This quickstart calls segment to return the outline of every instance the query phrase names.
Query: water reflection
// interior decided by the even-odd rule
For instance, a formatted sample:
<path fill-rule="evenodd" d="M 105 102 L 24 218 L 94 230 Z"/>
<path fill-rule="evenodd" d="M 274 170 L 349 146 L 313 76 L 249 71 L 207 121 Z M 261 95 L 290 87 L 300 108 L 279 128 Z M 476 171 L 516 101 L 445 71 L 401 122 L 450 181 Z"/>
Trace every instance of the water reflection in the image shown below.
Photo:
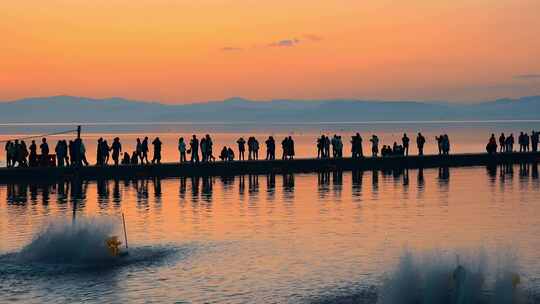
<path fill-rule="evenodd" d="M 83 212 L 89 197 L 96 200 L 98 210 L 120 210 L 124 202 L 132 197 L 138 210 L 146 212 L 151 208 L 161 208 L 168 193 L 170 179 L 152 178 L 148 179 L 119 179 L 90 181 L 72 180 L 46 184 L 35 184 L 21 183 L 4 185 L 7 206 L 26 206 L 27 204 L 47 206 L 53 201 L 58 209 L 66 211 L 71 209 L 75 212 Z M 416 192 L 417 197 L 422 197 L 427 184 L 436 183 L 438 192 L 447 192 L 450 184 L 451 168 L 442 167 L 425 177 L 425 169 L 411 170 L 374 170 L 366 173 L 371 175 L 371 189 L 364 189 L 364 171 L 359 170 L 350 172 L 334 171 L 324 171 L 316 174 L 316 186 L 313 190 L 321 201 L 331 197 L 337 200 L 346 193 L 352 197 L 354 201 L 360 201 L 365 191 L 371 194 L 371 199 L 376 199 L 388 193 L 388 183 L 393 191 L 401 189 L 406 199 L 408 191 Z M 305 185 L 296 190 L 297 174 L 268 174 L 261 176 L 257 175 L 239 176 L 204 177 L 198 176 L 178 178 L 179 187 L 177 199 L 183 204 L 188 200 L 194 205 L 204 202 L 206 208 L 210 208 L 216 199 L 216 182 L 219 184 L 217 192 L 220 195 L 232 195 L 237 184 L 237 197 L 241 203 L 247 195 L 251 204 L 264 199 L 268 201 L 275 200 L 276 193 L 281 192 L 283 202 L 292 202 L 295 198 L 295 192 L 306 191 Z M 538 163 L 530 164 L 504 164 L 497 166 L 487 166 L 486 171 L 490 185 L 498 185 L 503 188 L 505 183 L 512 183 L 514 170 L 518 170 L 520 186 L 527 188 L 531 180 L 539 182 Z M 416 174 L 416 178 L 411 181 L 410 174 Z M 88 191 L 95 188 L 95 192 L 89 195 Z M 260 192 L 267 194 L 260 198 Z M 261 177 L 266 181 L 261 184 Z M 350 187 L 343 186 L 350 182 Z M 413 189 L 408 188 L 413 183 Z M 279 183 L 280 189 L 275 188 Z"/>
<path fill-rule="evenodd" d="M 266 186 L 267 198 L 269 201 L 273 201 L 275 198 L 276 179 L 276 175 L 272 173 L 273 174 L 267 174 L 266 177 Z"/>

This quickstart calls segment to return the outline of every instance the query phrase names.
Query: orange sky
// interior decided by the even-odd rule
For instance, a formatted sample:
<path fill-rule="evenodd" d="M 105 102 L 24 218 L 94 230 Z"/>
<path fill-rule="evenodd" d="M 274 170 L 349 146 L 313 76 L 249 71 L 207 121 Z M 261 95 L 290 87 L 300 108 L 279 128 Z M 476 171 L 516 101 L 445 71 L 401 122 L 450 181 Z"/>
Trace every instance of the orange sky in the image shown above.
<path fill-rule="evenodd" d="M 309 0 L 281 1 L 239 0 L 235 1 L 111 0 L 22 0 L 0 2 L 0 38 L 0 101 L 26 97 L 64 94 L 93 97 L 119 96 L 128 98 L 169 102 L 191 102 L 221 99 L 236 96 L 258 99 L 287 98 L 359 98 L 469 101 L 540 94 L 540 0 L 411 0 L 407 1 Z"/>

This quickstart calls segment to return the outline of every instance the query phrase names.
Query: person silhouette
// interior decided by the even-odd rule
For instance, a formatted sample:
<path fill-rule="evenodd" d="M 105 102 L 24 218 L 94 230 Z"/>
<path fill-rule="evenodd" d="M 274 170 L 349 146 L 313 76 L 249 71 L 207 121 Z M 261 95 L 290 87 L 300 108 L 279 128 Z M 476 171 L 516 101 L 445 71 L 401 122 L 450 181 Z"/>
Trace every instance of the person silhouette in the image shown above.
<path fill-rule="evenodd" d="M 404 151 L 404 155 L 407 156 L 408 156 L 409 150 L 409 146 L 410 140 L 406 133 L 404 133 L 402 139 L 402 144 Z"/>
<path fill-rule="evenodd" d="M 379 138 L 374 134 L 373 133 L 371 140 L 370 138 L 370 142 L 372 143 L 372 157 L 377 157 L 379 150 L 378 146 L 379 144 Z"/>
<path fill-rule="evenodd" d="M 179 139 L 178 148 L 180 156 L 180 163 L 186 162 L 186 144 L 183 137 L 180 137 Z"/>
<path fill-rule="evenodd" d="M 191 157 L 191 161 L 192 163 L 194 162 L 198 163 L 199 161 L 198 148 L 199 150 L 199 141 L 196 136 L 194 134 L 190 142 Z"/>
<path fill-rule="evenodd" d="M 505 152 L 507 144 L 506 146 L 506 138 L 504 134 L 505 133 L 501 133 L 501 135 L 499 137 L 499 141 L 500 151 L 501 153 Z"/>
<path fill-rule="evenodd" d="M 288 155 L 290 160 L 294 159 L 295 153 L 294 141 L 290 135 L 288 138 Z"/>
<path fill-rule="evenodd" d="M 37 146 L 35 140 L 32 140 L 29 149 L 30 153 L 29 154 L 29 166 L 32 167 L 36 167 L 38 164 L 37 150 Z"/>
<path fill-rule="evenodd" d="M 227 161 L 228 159 L 228 150 L 226 146 L 224 146 L 221 151 L 220 154 L 219 158 L 223 161 Z"/>
<path fill-rule="evenodd" d="M 131 162 L 131 158 L 128 152 L 124 152 L 123 157 L 121 163 L 123 165 L 129 165 Z"/>
<path fill-rule="evenodd" d="M 147 164 L 149 163 L 148 156 L 149 148 L 148 141 L 148 137 L 145 137 L 141 144 L 141 151 L 142 155 L 141 160 L 141 164 L 145 163 Z"/>
<path fill-rule="evenodd" d="M 424 147 L 426 140 L 424 136 L 419 132 L 417 136 L 417 142 L 418 154 L 419 156 L 423 156 L 424 154 Z"/>
<path fill-rule="evenodd" d="M 237 141 L 239 154 L 239 160 L 245 160 L 245 147 L 246 141 L 242 138 L 244 137 L 240 137 Z"/>
<path fill-rule="evenodd" d="M 137 137 L 136 142 L 136 148 L 135 152 L 138 158 L 140 158 L 140 159 L 142 163 L 143 158 L 142 157 L 142 143 L 139 137 L 138 139 Z"/>
<path fill-rule="evenodd" d="M 120 153 L 122 152 L 122 148 L 119 137 L 115 137 L 111 146 L 112 154 L 112 158 L 115 165 L 118 166 L 119 164 Z"/>
<path fill-rule="evenodd" d="M 40 145 L 41 157 L 41 164 L 44 166 L 48 166 L 49 164 L 48 158 L 49 154 L 49 147 L 46 138 L 42 138 L 42 144 Z"/>
<path fill-rule="evenodd" d="M 275 160 L 275 141 L 273 137 L 274 136 L 269 136 L 269 138 L 265 141 L 266 147 L 266 152 L 267 150 L 266 156 L 266 160 Z"/>
<path fill-rule="evenodd" d="M 161 155 L 162 143 L 159 138 L 160 137 L 156 137 L 153 141 L 152 144 L 154 147 L 154 152 L 152 162 L 152 164 L 156 164 L 154 163 L 160 164 L 161 160 Z"/>

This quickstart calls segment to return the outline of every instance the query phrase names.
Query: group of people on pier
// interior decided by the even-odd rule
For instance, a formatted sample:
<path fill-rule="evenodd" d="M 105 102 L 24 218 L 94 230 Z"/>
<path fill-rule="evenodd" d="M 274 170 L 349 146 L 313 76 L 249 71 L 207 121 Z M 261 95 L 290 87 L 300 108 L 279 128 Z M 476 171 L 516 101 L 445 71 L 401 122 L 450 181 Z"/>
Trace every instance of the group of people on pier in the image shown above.
<path fill-rule="evenodd" d="M 514 147 L 515 141 L 513 133 L 507 136 L 503 133 L 501 133 L 498 139 L 498 145 L 494 134 L 492 134 L 486 146 L 486 151 L 491 154 L 495 154 L 498 151 L 502 153 L 509 153 L 514 152 Z M 538 152 L 538 149 L 540 141 L 540 132 L 532 130 L 530 135 L 521 131 L 518 137 L 519 152 Z"/>
<path fill-rule="evenodd" d="M 317 158 L 330 158 L 330 147 L 332 147 L 332 158 L 343 158 L 343 144 L 341 136 L 335 135 L 331 138 L 322 134 L 320 138 L 318 138 L 316 143 L 317 147 Z M 358 137 L 362 140 L 357 132 Z M 357 147 L 354 148 L 357 149 Z"/>
<path fill-rule="evenodd" d="M 7 141 L 5 146 L 7 167 L 66 166 L 89 166 L 86 156 L 86 148 L 81 137 L 73 140 L 59 140 L 54 149 L 54 154 L 50 154 L 47 138 L 42 138 L 39 148 L 34 139 L 28 148 L 24 140 Z M 119 137 L 115 137 L 110 145 L 106 139 L 98 138 L 96 148 L 96 166 L 127 164 L 161 164 L 163 143 L 158 136 L 150 142 L 149 137 L 137 138 L 135 150 L 130 153 L 124 150 Z M 216 160 L 213 154 L 213 139 L 207 134 L 200 139 L 194 134 L 188 142 L 181 136 L 178 141 L 179 162 L 183 163 L 189 161 L 193 163 L 206 162 L 212 162 Z M 222 161 L 245 160 L 246 146 L 249 160 L 259 160 L 260 143 L 253 135 L 246 140 L 242 136 L 236 142 L 238 154 L 236 158 L 234 147 L 226 146 L 222 148 L 218 157 Z M 374 133 L 369 140 L 373 157 L 408 156 L 411 140 L 405 132 L 401 139 L 401 143 L 395 142 L 391 145 L 384 145 L 379 150 L 380 140 Z M 344 145 L 341 135 L 334 134 L 333 136 L 322 135 L 316 139 L 317 158 L 321 159 L 332 158 L 342 158 Z M 485 149 L 489 153 L 505 152 L 514 152 L 514 135 L 501 133 L 498 139 L 492 134 Z M 540 132 L 532 131 L 530 136 L 522 131 L 518 136 L 519 152 L 538 151 Z M 364 158 L 362 136 L 357 132 L 350 139 L 352 158 Z M 294 141 L 291 136 L 285 136 L 281 142 L 283 160 L 294 159 L 295 154 Z M 450 151 L 450 141 L 447 133 L 435 137 L 440 155 L 448 155 Z M 264 142 L 266 149 L 266 160 L 275 160 L 276 148 L 276 142 L 273 136 L 269 136 Z M 416 136 L 416 145 L 419 156 L 424 155 L 424 146 L 428 140 L 419 132 Z M 149 161 L 150 144 L 153 148 L 153 157 Z"/>

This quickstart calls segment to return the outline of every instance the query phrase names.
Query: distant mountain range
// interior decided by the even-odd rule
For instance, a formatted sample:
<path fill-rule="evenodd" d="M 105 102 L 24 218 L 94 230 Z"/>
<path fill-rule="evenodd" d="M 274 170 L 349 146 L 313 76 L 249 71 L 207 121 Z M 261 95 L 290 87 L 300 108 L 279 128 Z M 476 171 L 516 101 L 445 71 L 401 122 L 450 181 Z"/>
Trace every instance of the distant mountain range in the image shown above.
<path fill-rule="evenodd" d="M 473 104 L 459 104 L 404 101 L 372 101 L 337 99 L 333 100 L 288 100 L 254 101 L 238 98 L 231 98 L 223 101 L 189 104 L 173 105 L 150 102 L 133 101 L 120 98 L 100 99 L 66 96 L 55 96 L 42 98 L 32 98 L 0 103 L 0 123 L 38 123 L 141 122 L 145 123 L 156 122 L 252 122 L 263 123 L 276 122 L 280 123 L 295 122 L 358 122 L 381 121 L 428 121 L 451 120 L 533 120 L 540 119 L 540 96 L 532 96 L 515 99 L 503 99 Z"/>

